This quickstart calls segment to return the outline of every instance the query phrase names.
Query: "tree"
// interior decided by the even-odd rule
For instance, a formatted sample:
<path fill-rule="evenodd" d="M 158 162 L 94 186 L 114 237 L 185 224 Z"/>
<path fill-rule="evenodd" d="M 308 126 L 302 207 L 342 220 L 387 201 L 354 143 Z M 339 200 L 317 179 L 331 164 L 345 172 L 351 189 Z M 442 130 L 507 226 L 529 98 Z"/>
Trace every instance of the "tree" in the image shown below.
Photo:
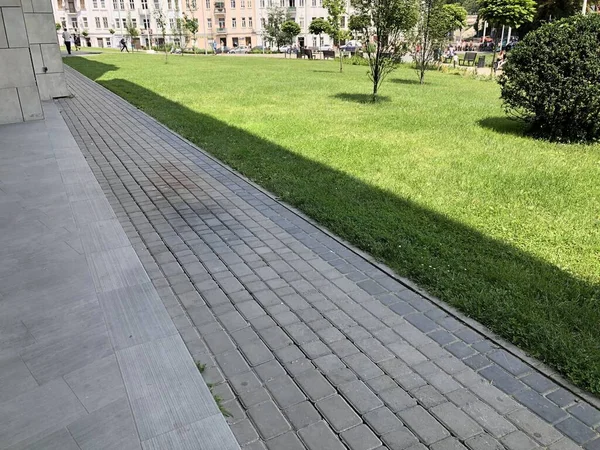
<path fill-rule="evenodd" d="M 292 45 L 296 36 L 301 33 L 301 28 L 294 20 L 288 20 L 283 23 L 281 27 L 281 31 L 285 38 L 285 43 Z"/>
<path fill-rule="evenodd" d="M 184 23 L 184 19 L 180 15 L 179 5 L 179 1 L 175 0 L 175 31 L 179 41 L 179 47 L 181 51 L 181 55 L 183 56 L 184 40 L 184 32 L 185 28 Z"/>
<path fill-rule="evenodd" d="M 190 18 L 186 15 L 184 13 L 183 20 L 184 28 L 191 34 L 193 39 L 192 43 L 193 53 L 195 54 L 196 53 L 195 48 L 196 40 L 196 36 L 199 28 L 198 19 L 196 18 Z"/>
<path fill-rule="evenodd" d="M 265 36 L 270 43 L 275 43 L 278 49 L 285 41 L 286 37 L 282 31 L 281 28 L 283 24 L 288 18 L 286 9 L 281 7 L 273 7 L 268 9 L 267 14 L 267 19 L 265 29 Z"/>
<path fill-rule="evenodd" d="M 367 17 L 362 16 L 351 15 L 348 22 L 348 27 L 351 32 L 355 38 L 359 38 L 362 34 L 363 30 L 370 25 L 367 21 Z"/>
<path fill-rule="evenodd" d="M 153 14 L 158 27 L 161 31 L 161 34 L 163 42 L 163 47 L 165 54 L 165 64 L 168 60 L 168 53 L 166 43 L 167 25 L 166 21 L 166 17 L 162 9 L 155 9 Z"/>
<path fill-rule="evenodd" d="M 369 70 L 368 74 L 373 84 L 372 98 L 375 102 L 381 84 L 387 75 L 394 69 L 406 50 L 406 44 L 402 41 L 403 33 L 413 28 L 417 24 L 418 15 L 417 0 L 352 0 L 352 4 L 359 19 L 354 19 L 354 23 L 359 23 L 363 25 L 362 33 L 366 40 L 366 53 L 369 64 Z"/>
<path fill-rule="evenodd" d="M 442 49 L 448 41 L 450 36 L 453 31 L 466 27 L 466 21 L 467 13 L 464 7 L 459 4 L 444 4 L 444 0 L 425 0 L 421 2 L 419 19 L 416 27 L 408 33 L 414 60 L 419 78 L 420 83 L 424 84 L 424 78 L 427 68 L 434 62 L 439 59 Z"/>
<path fill-rule="evenodd" d="M 338 47 L 340 58 L 340 73 L 343 69 L 343 55 L 340 49 L 340 42 L 348 37 L 348 31 L 341 29 L 341 18 L 346 9 L 346 0 L 324 0 L 323 5 L 328 11 L 328 20 L 330 27 L 329 35 L 333 37 L 334 41 L 334 45 Z"/>
<path fill-rule="evenodd" d="M 328 22 L 322 18 L 316 18 L 312 20 L 309 26 L 309 32 L 314 35 L 320 36 L 322 34 L 330 34 L 330 26 Z"/>
<path fill-rule="evenodd" d="M 133 39 L 139 36 L 139 32 L 133 24 L 132 20 L 131 19 L 131 14 L 129 11 L 125 29 L 125 34 L 131 44 L 132 52 L 133 53 L 135 47 L 134 44 Z"/>
<path fill-rule="evenodd" d="M 62 27 L 62 24 L 57 22 L 56 24 L 55 22 L 55 27 L 58 32 Z"/>
<path fill-rule="evenodd" d="M 517 28 L 527 22 L 532 22 L 536 12 L 536 4 L 534 0 L 479 0 L 480 9 L 479 10 L 479 16 L 493 26 L 508 26 L 513 28 Z M 493 62 L 495 61 L 498 39 L 496 34 L 494 44 Z"/>

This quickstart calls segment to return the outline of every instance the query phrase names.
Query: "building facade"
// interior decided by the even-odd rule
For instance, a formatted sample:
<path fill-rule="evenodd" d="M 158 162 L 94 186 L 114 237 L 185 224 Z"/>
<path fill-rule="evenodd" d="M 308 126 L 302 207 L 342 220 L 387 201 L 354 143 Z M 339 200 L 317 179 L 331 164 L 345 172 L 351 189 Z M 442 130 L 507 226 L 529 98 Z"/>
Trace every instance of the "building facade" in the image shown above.
<path fill-rule="evenodd" d="M 136 46 L 147 48 L 151 45 L 161 45 L 163 41 L 160 28 L 156 23 L 155 11 L 160 10 L 164 12 L 166 27 L 166 42 L 178 44 L 180 38 L 188 49 L 194 45 L 192 36 L 186 32 L 180 37 L 177 29 L 177 19 L 182 19 L 184 15 L 198 19 L 198 31 L 196 35 L 195 47 L 200 51 L 213 48 L 213 42 L 218 48 L 253 47 L 259 45 L 266 45 L 265 30 L 269 7 L 285 7 L 289 17 L 300 25 L 301 33 L 296 40 L 300 46 L 317 47 L 334 43 L 328 35 L 315 36 L 310 34 L 308 28 L 314 18 L 328 18 L 327 10 L 323 7 L 322 0 L 51 0 L 56 23 L 68 29 L 71 33 L 82 35 L 82 46 L 89 45 L 93 47 L 118 47 L 122 37 L 127 37 L 127 25 L 131 20 L 131 25 L 139 31 L 139 37 L 133 40 Z M 348 15 L 342 18 L 342 26 L 346 27 Z M 87 32 L 86 38 L 81 34 Z"/>

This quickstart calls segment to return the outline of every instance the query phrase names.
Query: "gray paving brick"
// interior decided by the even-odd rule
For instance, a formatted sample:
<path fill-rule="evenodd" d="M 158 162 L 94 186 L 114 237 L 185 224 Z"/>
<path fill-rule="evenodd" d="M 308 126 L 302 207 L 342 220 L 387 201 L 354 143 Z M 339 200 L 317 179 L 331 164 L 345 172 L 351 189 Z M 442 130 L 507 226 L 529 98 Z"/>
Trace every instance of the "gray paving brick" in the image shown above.
<path fill-rule="evenodd" d="M 316 405 L 317 409 L 321 412 L 331 427 L 338 433 L 358 425 L 362 422 L 360 418 L 342 397 L 338 395 L 333 395 L 317 402 Z"/>
<path fill-rule="evenodd" d="M 489 359 L 484 356 L 480 354 L 476 354 L 463 360 L 466 365 L 475 370 L 478 370 L 488 366 L 492 363 Z"/>
<path fill-rule="evenodd" d="M 373 338 L 371 338 L 355 343 L 370 359 L 376 363 L 389 359 L 393 358 L 395 356 L 387 349 L 377 340 Z"/>
<path fill-rule="evenodd" d="M 363 424 L 350 429 L 341 433 L 342 440 L 346 443 L 351 450 L 372 450 L 381 446 L 381 442 L 377 437 L 367 426 Z"/>
<path fill-rule="evenodd" d="M 304 450 L 305 446 L 301 442 L 294 432 L 289 432 L 284 434 L 277 437 L 271 439 L 266 442 L 266 444 L 269 450 L 277 450 L 281 449 L 292 450 Z"/>
<path fill-rule="evenodd" d="M 287 336 L 281 328 L 275 326 L 275 327 L 259 329 L 258 332 L 264 341 L 271 350 L 276 350 L 280 348 L 285 347 L 293 343 L 291 339 Z"/>
<path fill-rule="evenodd" d="M 461 341 L 458 341 L 453 343 L 446 346 L 445 348 L 451 353 L 455 356 L 461 359 L 464 359 L 468 357 L 472 356 L 477 353 L 473 348 Z"/>
<path fill-rule="evenodd" d="M 416 405 L 416 400 L 407 393 L 402 388 L 398 387 L 379 393 L 379 396 L 388 407 L 394 412 L 398 412 Z"/>
<path fill-rule="evenodd" d="M 523 390 L 527 387 L 518 380 L 515 377 L 494 364 L 479 371 L 479 373 L 487 379 L 491 381 L 493 385 L 497 387 L 504 392 L 511 395 Z"/>
<path fill-rule="evenodd" d="M 273 355 L 269 349 L 265 346 L 263 342 L 258 340 L 254 340 L 240 346 L 240 349 L 250 364 L 252 366 L 256 366 L 266 362 L 273 359 Z"/>
<path fill-rule="evenodd" d="M 228 378 L 228 382 L 231 384 L 232 388 L 236 391 L 238 395 L 254 391 L 261 388 L 262 384 L 255 374 L 249 370 L 245 372 Z"/>
<path fill-rule="evenodd" d="M 539 394 L 532 390 L 527 390 L 516 393 L 515 397 L 519 402 L 527 407 L 547 421 L 553 423 L 566 417 L 567 413 Z"/>
<path fill-rule="evenodd" d="M 329 345 L 332 350 L 335 354 L 341 358 L 349 355 L 354 354 L 359 352 L 358 348 L 347 339 L 342 339 L 344 340 L 340 340 L 330 343 Z"/>
<path fill-rule="evenodd" d="M 471 450 L 506 450 L 505 447 L 492 437 L 486 434 L 481 434 L 465 441 L 465 445 Z"/>
<path fill-rule="evenodd" d="M 387 292 L 387 290 L 380 285 L 374 281 L 369 279 L 362 282 L 357 283 L 357 285 L 368 293 L 372 295 L 378 295 L 383 294 Z"/>
<path fill-rule="evenodd" d="M 386 390 L 398 387 L 395 381 L 387 375 L 381 375 L 381 376 L 370 379 L 366 381 L 367 385 L 376 393 L 380 393 Z"/>
<path fill-rule="evenodd" d="M 290 426 L 285 419 L 275 404 L 271 401 L 266 401 L 266 402 L 253 406 L 248 409 L 248 413 L 252 419 L 262 437 L 267 440 L 279 435 L 291 429 Z"/>
<path fill-rule="evenodd" d="M 562 441 L 553 445 L 549 450 L 568 450 L 581 448 L 568 439 L 569 444 L 565 445 L 566 443 Z M 598 438 L 584 445 L 585 450 L 596 450 L 600 449 L 600 438 Z"/>
<path fill-rule="evenodd" d="M 404 316 L 405 320 L 406 320 L 414 326 L 423 332 L 426 333 L 430 332 L 439 328 L 439 325 L 427 317 L 423 314 L 419 313 L 414 313 L 416 314 L 411 314 Z"/>
<path fill-rule="evenodd" d="M 225 376 L 230 377 L 240 373 L 248 371 L 249 369 L 248 365 L 238 351 L 234 350 L 228 352 L 220 354 L 216 356 L 217 363 L 218 363 Z"/>
<path fill-rule="evenodd" d="M 275 354 L 279 360 L 284 364 L 292 362 L 304 358 L 304 354 L 302 352 L 297 346 L 293 345 L 288 345 L 288 346 L 275 350 Z"/>
<path fill-rule="evenodd" d="M 303 428 L 298 432 L 299 436 L 310 450 L 345 450 L 343 445 L 325 422 L 320 421 Z"/>
<path fill-rule="evenodd" d="M 285 326 L 285 328 L 288 333 L 295 342 L 300 345 L 313 341 L 318 340 L 317 335 L 305 324 L 300 322 L 298 323 L 293 323 L 289 325 Z"/>
<path fill-rule="evenodd" d="M 310 402 L 306 401 L 290 407 L 284 412 L 294 429 L 298 430 L 317 422 L 322 419 L 319 413 Z"/>
<path fill-rule="evenodd" d="M 490 434 L 496 438 L 499 438 L 516 430 L 515 426 L 500 415 L 492 408 L 488 405 L 480 401 L 474 401 L 463 406 L 462 409 L 481 426 Z"/>
<path fill-rule="evenodd" d="M 311 370 L 315 368 L 313 364 L 307 358 L 302 358 L 302 359 L 288 363 L 284 364 L 287 371 L 294 377 L 296 377 L 302 373 L 306 371 Z"/>
<path fill-rule="evenodd" d="M 583 444 L 597 437 L 598 435 L 582 422 L 572 417 L 568 417 L 568 418 L 556 424 L 556 428 L 569 437 L 574 441 L 579 444 Z"/>
<path fill-rule="evenodd" d="M 337 386 L 356 380 L 357 378 L 356 374 L 349 369 L 345 368 L 340 369 L 326 373 L 326 378 L 333 384 L 331 385 Z"/>
<path fill-rule="evenodd" d="M 335 390 L 329 382 L 324 378 L 322 374 L 315 370 L 308 370 L 301 373 L 295 377 L 296 380 L 300 386 L 309 398 L 314 401 L 317 401 L 321 399 L 334 394 Z"/>
<path fill-rule="evenodd" d="M 442 345 L 446 345 L 451 343 L 457 340 L 457 337 L 445 330 L 436 330 L 428 334 L 431 338 L 439 344 Z"/>
<path fill-rule="evenodd" d="M 367 380 L 383 375 L 383 371 L 375 364 L 365 355 L 361 353 L 357 353 L 342 358 L 345 363 L 363 380 Z"/>
<path fill-rule="evenodd" d="M 466 450 L 466 447 L 460 443 L 457 439 L 453 438 L 447 438 L 434 444 L 429 448 L 432 450 Z"/>
<path fill-rule="evenodd" d="M 382 407 L 369 412 L 363 416 L 364 419 L 367 424 L 380 436 L 398 429 L 403 428 L 403 425 L 396 415 L 394 415 L 388 407 Z"/>
<path fill-rule="evenodd" d="M 313 360 L 313 362 L 323 373 L 327 373 L 332 372 L 346 368 L 346 367 L 340 358 L 332 354 L 328 354 L 330 355 L 325 355 L 320 357 Z"/>
<path fill-rule="evenodd" d="M 600 424 L 600 411 L 586 403 L 582 402 L 568 409 L 568 411 L 574 416 L 589 426 L 595 426 Z"/>
<path fill-rule="evenodd" d="M 412 393 L 414 396 L 423 407 L 427 409 L 440 404 L 446 402 L 446 397 L 440 394 L 433 386 L 427 385 L 414 390 Z"/>
<path fill-rule="evenodd" d="M 516 376 L 518 376 L 531 371 L 531 368 L 520 360 L 506 351 L 498 349 L 488 353 L 486 356 L 495 362 L 504 369 L 508 372 Z"/>
<path fill-rule="evenodd" d="M 302 392 L 288 375 L 272 380 L 265 385 L 279 406 L 284 409 L 304 401 L 306 398 Z"/>
<path fill-rule="evenodd" d="M 302 350 L 306 353 L 308 357 L 313 359 L 331 353 L 331 351 L 323 342 L 319 341 L 312 341 L 301 345 Z"/>
<path fill-rule="evenodd" d="M 539 447 L 536 443 L 525 434 L 520 431 L 516 431 L 500 439 L 502 443 L 506 448 L 508 450 L 532 450 Z"/>
<path fill-rule="evenodd" d="M 245 419 L 235 424 L 231 425 L 231 429 L 235 436 L 238 443 L 242 446 L 257 440 L 259 436 L 249 420 Z"/>
<path fill-rule="evenodd" d="M 559 389 L 546 395 L 546 397 L 556 404 L 561 407 L 565 407 L 570 405 L 578 401 L 577 397 L 565 389 L 559 387 Z"/>
<path fill-rule="evenodd" d="M 561 439 L 562 435 L 553 427 L 545 421 L 541 419 L 534 413 L 526 409 L 519 409 L 505 416 L 520 429 L 539 443 L 544 446 L 547 446 Z"/>
<path fill-rule="evenodd" d="M 358 380 L 339 386 L 339 389 L 342 394 L 355 409 L 361 414 L 366 413 L 383 405 L 382 401 L 361 381 Z"/>
<path fill-rule="evenodd" d="M 430 445 L 450 436 L 450 433 L 429 413 L 420 406 L 414 406 L 416 407 L 399 412 L 399 417 L 403 422 L 414 434 L 418 436 L 421 441 L 427 445 Z M 384 436 L 384 442 L 387 442 Z"/>
<path fill-rule="evenodd" d="M 430 412 L 441 422 L 457 436 L 463 440 L 467 439 L 482 432 L 482 428 L 466 414 L 451 403 L 447 402 L 434 407 L 430 409 Z"/>
<path fill-rule="evenodd" d="M 415 447 L 419 445 L 417 438 L 406 428 L 404 426 L 403 428 L 393 431 L 382 436 L 382 439 L 386 446 L 387 447 L 381 447 L 381 449 L 389 448 L 391 450 L 423 450 L 423 447 Z"/>

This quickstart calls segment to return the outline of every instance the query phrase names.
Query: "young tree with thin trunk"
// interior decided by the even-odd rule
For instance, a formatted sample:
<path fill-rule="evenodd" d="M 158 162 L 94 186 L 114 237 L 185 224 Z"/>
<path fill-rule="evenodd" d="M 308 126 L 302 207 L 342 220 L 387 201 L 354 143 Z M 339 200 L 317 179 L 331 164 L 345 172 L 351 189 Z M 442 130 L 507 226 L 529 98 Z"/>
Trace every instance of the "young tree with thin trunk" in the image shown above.
<path fill-rule="evenodd" d="M 135 46 L 134 43 L 134 38 L 138 37 L 139 36 L 139 32 L 133 24 L 131 17 L 131 13 L 129 11 L 125 30 L 127 39 L 130 41 L 131 45 L 132 52 L 133 54 Z"/>
<path fill-rule="evenodd" d="M 373 84 L 372 99 L 376 100 L 379 89 L 383 81 L 395 68 L 407 50 L 403 34 L 415 26 L 418 18 L 417 0 L 352 0 L 352 5 L 358 18 L 352 21 L 356 24 L 362 24 L 362 33 L 366 41 L 366 53 L 369 64 L 369 70 L 368 74 Z"/>
<path fill-rule="evenodd" d="M 265 36 L 270 43 L 274 43 L 278 49 L 284 42 L 286 38 L 285 34 L 282 32 L 281 28 L 283 24 L 288 18 L 286 9 L 282 7 L 271 7 L 267 12 L 267 18 L 265 30 Z"/>
<path fill-rule="evenodd" d="M 300 34 L 301 30 L 300 26 L 293 20 L 288 20 L 281 25 L 281 31 L 285 37 L 285 42 L 290 45 L 292 45 L 296 36 Z"/>
<path fill-rule="evenodd" d="M 466 10 L 461 6 L 457 4 L 445 4 L 444 0 L 422 0 L 420 7 L 420 14 L 417 26 L 408 33 L 409 40 L 420 83 L 423 84 L 426 71 L 429 66 L 434 63 L 437 55 L 441 53 L 442 49 L 448 41 L 451 33 L 455 30 L 466 26 Z"/>
<path fill-rule="evenodd" d="M 192 40 L 193 38 L 192 45 L 193 52 L 195 55 L 196 51 L 195 48 L 196 40 L 196 36 L 199 28 L 198 19 L 193 17 L 191 18 L 184 14 L 183 18 L 184 24 L 185 29 L 192 35 Z"/>
<path fill-rule="evenodd" d="M 341 19 L 346 10 L 346 0 L 323 0 L 323 5 L 328 11 L 329 16 L 328 19 L 330 30 L 328 34 L 334 38 L 334 46 L 337 46 L 340 58 L 340 72 L 343 72 L 343 54 L 340 48 L 340 42 L 348 37 L 348 32 L 341 28 Z"/>
<path fill-rule="evenodd" d="M 167 26 L 166 17 L 162 9 L 154 9 L 154 17 L 156 21 L 158 28 L 160 29 L 163 42 L 163 46 L 165 54 L 165 63 L 169 62 L 168 61 L 168 53 L 166 44 Z"/>
<path fill-rule="evenodd" d="M 311 21 L 309 28 L 310 33 L 319 37 L 319 43 L 321 34 L 331 34 L 331 28 L 329 22 L 321 18 L 316 18 Z"/>
<path fill-rule="evenodd" d="M 533 0 L 479 0 L 479 15 L 483 20 L 496 27 L 505 26 L 516 28 L 528 22 L 532 22 L 536 13 L 536 2 Z M 497 47 L 498 47 L 497 31 L 494 40 L 494 49 L 492 63 L 495 63 Z"/>

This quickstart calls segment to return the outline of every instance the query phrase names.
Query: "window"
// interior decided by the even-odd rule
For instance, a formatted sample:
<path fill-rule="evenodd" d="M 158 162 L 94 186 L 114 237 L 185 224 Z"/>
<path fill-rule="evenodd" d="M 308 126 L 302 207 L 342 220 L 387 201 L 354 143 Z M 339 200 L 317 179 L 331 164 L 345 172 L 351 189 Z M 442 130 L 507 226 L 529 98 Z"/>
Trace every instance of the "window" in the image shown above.
<path fill-rule="evenodd" d="M 97 0 L 93 0 L 93 8 L 96 9 L 98 8 L 98 2 Z"/>
<path fill-rule="evenodd" d="M 315 37 L 312 38 L 313 44 L 312 46 L 314 47 L 317 47 L 317 38 Z"/>
<path fill-rule="evenodd" d="M 88 28 L 88 21 L 87 17 L 84 17 L 82 18 L 83 22 L 83 28 Z"/>
<path fill-rule="evenodd" d="M 245 8 L 245 0 L 240 0 L 240 8 Z"/>
<path fill-rule="evenodd" d="M 101 27 L 101 22 L 99 17 L 95 17 L 95 24 L 97 29 L 100 29 Z M 88 19 L 84 20 L 84 27 L 85 29 L 86 25 L 87 20 Z"/>
<path fill-rule="evenodd" d="M 248 27 L 252 28 L 253 26 L 253 21 L 252 17 L 249 17 L 248 20 Z"/>
<path fill-rule="evenodd" d="M 260 8 L 264 8 L 265 6 L 265 0 L 260 0 Z"/>
<path fill-rule="evenodd" d="M 232 41 L 233 47 L 238 47 L 239 43 L 239 39 L 237 37 L 233 37 L 235 38 L 232 38 Z"/>
<path fill-rule="evenodd" d="M 108 19 L 107 17 L 103 17 L 103 25 L 105 29 L 108 29 L 109 28 L 109 24 Z"/>
<path fill-rule="evenodd" d="M 133 0 L 129 0 L 129 7 L 132 11 L 133 10 L 135 9 L 135 1 Z"/>
<path fill-rule="evenodd" d="M 150 19 L 146 17 L 142 19 L 143 23 L 143 29 L 147 30 L 150 29 Z"/>
<path fill-rule="evenodd" d="M 286 0 L 280 0 L 280 7 L 285 7 L 286 5 Z"/>
<path fill-rule="evenodd" d="M 211 0 L 206 0 L 205 5 L 206 9 L 209 10 L 210 10 L 211 2 Z"/>
<path fill-rule="evenodd" d="M 346 17 L 344 16 L 342 16 L 340 20 L 340 26 L 343 28 L 347 27 L 346 26 Z"/>
<path fill-rule="evenodd" d="M 143 10 L 148 10 L 148 1 L 146 0 L 141 0 L 141 6 Z"/>
<path fill-rule="evenodd" d="M 312 0 L 312 7 L 316 7 L 316 1 L 318 0 Z"/>
<path fill-rule="evenodd" d="M 232 9 L 235 9 L 236 5 L 235 0 L 231 0 L 230 5 Z"/>
<path fill-rule="evenodd" d="M 209 18 L 207 20 L 207 28 L 212 29 L 212 20 L 213 19 Z"/>
<path fill-rule="evenodd" d="M 100 2 L 100 6 L 103 10 L 104 9 L 106 8 L 106 4 L 105 0 L 101 0 Z"/>
<path fill-rule="evenodd" d="M 132 24 L 133 28 L 137 28 L 137 19 L 135 18 L 132 19 Z"/>
<path fill-rule="evenodd" d="M 304 28 L 304 17 L 300 17 L 299 20 L 299 25 L 302 31 Z"/>
<path fill-rule="evenodd" d="M 156 9 L 160 9 L 160 7 L 159 0 L 154 0 L 154 8 Z"/>
<path fill-rule="evenodd" d="M 295 4 L 295 0 L 289 0 L 289 5 L 290 7 L 294 7 L 296 6 Z"/>
<path fill-rule="evenodd" d="M 232 28 L 236 28 L 237 24 L 237 20 L 235 17 L 231 19 Z"/>
<path fill-rule="evenodd" d="M 305 0 L 298 0 L 298 6 L 300 7 L 304 7 L 305 5 Z"/>
<path fill-rule="evenodd" d="M 168 0 L 167 2 L 168 10 L 171 10 L 172 8 L 172 4 L 171 0 Z"/>
<path fill-rule="evenodd" d="M 63 2 L 62 0 L 58 0 L 57 2 L 57 6 L 59 10 L 62 9 L 63 9 Z"/>
<path fill-rule="evenodd" d="M 225 19 L 223 18 L 219 18 L 218 21 L 218 28 L 222 28 L 221 29 L 225 28 Z"/>
<path fill-rule="evenodd" d="M 117 0 L 113 0 L 113 9 L 116 10 L 118 9 L 118 5 Z"/>
<path fill-rule="evenodd" d="M 111 46 L 111 38 L 105 38 L 106 42 L 106 46 L 109 47 Z"/>
<path fill-rule="evenodd" d="M 266 19 L 264 18 L 259 19 L 261 20 L 261 28 L 264 28 L 262 29 L 266 28 Z"/>
<path fill-rule="evenodd" d="M 125 4 L 124 0 L 119 0 L 119 5 L 121 10 L 125 10 Z"/>
<path fill-rule="evenodd" d="M 247 18 L 243 17 L 241 19 L 241 26 L 242 28 L 246 28 L 246 19 Z"/>
<path fill-rule="evenodd" d="M 86 10 L 85 0 L 80 0 L 80 10 Z"/>
<path fill-rule="evenodd" d="M 127 22 L 125 18 L 122 18 L 122 28 L 126 28 L 127 26 Z"/>
<path fill-rule="evenodd" d="M 250 8 L 252 7 L 252 2 L 251 0 L 247 0 L 247 7 Z"/>
<path fill-rule="evenodd" d="M 323 7 L 323 3 L 322 0 L 319 0 L 319 7 Z"/>
<path fill-rule="evenodd" d="M 72 28 L 76 29 L 78 28 L 78 24 L 77 19 L 73 18 L 72 20 L 71 18 L 71 22 Z"/>
<path fill-rule="evenodd" d="M 65 18 L 64 17 L 61 21 L 61 23 L 63 27 L 63 28 L 67 28 L 67 23 Z"/>
<path fill-rule="evenodd" d="M 169 26 L 171 30 L 175 29 L 175 23 L 174 18 L 169 18 Z"/>

